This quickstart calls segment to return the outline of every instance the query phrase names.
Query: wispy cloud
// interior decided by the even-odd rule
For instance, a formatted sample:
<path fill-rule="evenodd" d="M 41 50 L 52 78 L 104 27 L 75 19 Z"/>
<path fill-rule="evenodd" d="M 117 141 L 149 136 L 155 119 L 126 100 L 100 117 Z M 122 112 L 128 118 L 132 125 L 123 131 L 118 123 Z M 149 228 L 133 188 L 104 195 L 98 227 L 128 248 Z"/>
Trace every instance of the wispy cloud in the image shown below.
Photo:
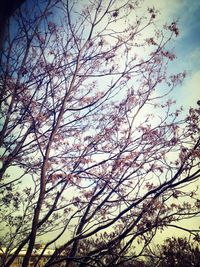
<path fill-rule="evenodd" d="M 199 88 L 200 80 L 200 70 L 195 72 L 194 72 L 189 79 L 187 79 L 185 83 L 182 87 L 181 89 L 183 90 L 182 99 L 184 102 L 186 106 L 196 106 L 196 101 L 200 99 L 200 92 Z"/>

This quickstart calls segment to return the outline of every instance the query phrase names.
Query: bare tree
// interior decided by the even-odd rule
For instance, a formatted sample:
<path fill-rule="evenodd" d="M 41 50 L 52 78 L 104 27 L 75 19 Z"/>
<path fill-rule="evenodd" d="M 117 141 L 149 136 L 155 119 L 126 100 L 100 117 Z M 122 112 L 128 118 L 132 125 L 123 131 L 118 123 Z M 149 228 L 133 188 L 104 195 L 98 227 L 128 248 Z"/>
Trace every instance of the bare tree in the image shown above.
<path fill-rule="evenodd" d="M 104 1 L 100 0 L 87 2 L 75 1 L 47 0 L 49 1 L 33 1 L 29 7 L 22 6 L 12 18 L 1 56 L 2 68 L 0 77 L 1 93 L 1 114 L 2 126 L 1 130 L 2 164 L 0 172 L 1 184 L 1 219 L 4 230 L 1 234 L 4 266 L 10 266 L 21 250 L 26 249 L 22 267 L 28 266 L 35 243 L 46 242 L 43 252 L 56 243 L 55 252 L 49 259 L 45 266 L 54 266 L 61 263 L 70 266 L 113 266 L 139 257 L 157 232 L 168 227 L 179 227 L 176 222 L 199 215 L 199 201 L 196 194 L 196 186 L 191 186 L 199 177 L 199 108 L 191 108 L 185 118 L 170 98 L 174 87 L 180 84 L 185 76 L 185 72 L 173 74 L 167 73 L 167 64 L 176 57 L 170 50 L 169 42 L 179 34 L 176 21 L 162 27 L 155 22 L 159 12 L 148 6 L 144 15 L 140 10 L 141 1 Z M 196 235 L 197 229 L 181 229 Z M 134 254 L 129 252 L 140 243 Z"/>

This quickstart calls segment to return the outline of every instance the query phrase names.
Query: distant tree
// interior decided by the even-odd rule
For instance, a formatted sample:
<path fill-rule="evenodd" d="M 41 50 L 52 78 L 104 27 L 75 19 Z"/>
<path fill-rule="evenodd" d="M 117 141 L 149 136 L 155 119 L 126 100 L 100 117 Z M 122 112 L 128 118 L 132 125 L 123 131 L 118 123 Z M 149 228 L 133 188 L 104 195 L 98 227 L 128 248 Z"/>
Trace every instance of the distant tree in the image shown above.
<path fill-rule="evenodd" d="M 170 49 L 170 41 L 179 34 L 176 21 L 160 27 L 156 20 L 158 13 L 154 8 L 146 7 L 146 14 L 141 13 L 140 7 L 143 3 L 135 0 L 113 1 L 67 1 L 57 0 L 39 1 L 35 0 L 17 10 L 11 19 L 1 55 L 0 91 L 1 129 L 0 141 L 1 151 L 0 189 L 1 207 L 0 213 L 1 225 L 1 249 L 3 256 L 4 266 L 9 267 L 21 250 L 26 249 L 22 267 L 28 266 L 35 243 L 45 242 L 45 246 L 40 256 L 51 246 L 56 246 L 55 252 L 49 259 L 46 266 L 54 266 L 61 264 L 68 266 L 116 266 L 133 257 L 137 259 L 148 245 L 158 230 L 162 231 L 166 227 L 177 227 L 177 223 L 183 219 L 199 216 L 200 202 L 195 184 L 200 175 L 199 160 L 200 153 L 199 146 L 199 107 L 190 108 L 188 115 L 183 115 L 182 108 L 178 109 L 170 95 L 173 89 L 183 81 L 185 73 L 168 73 L 167 64 L 176 57 Z M 196 234 L 199 229 L 185 229 L 181 229 Z M 83 249 L 90 242 L 94 244 Z"/>
<path fill-rule="evenodd" d="M 157 247 L 154 253 L 150 253 L 151 257 L 150 256 L 150 260 L 147 264 L 147 266 L 152 266 L 165 267 L 180 267 L 184 266 L 185 267 L 192 267 L 190 266 L 199 267 L 200 265 L 200 253 L 199 242 L 190 242 L 185 238 L 177 237 L 179 238 L 173 237 L 165 240 L 163 245 L 157 245 Z"/>

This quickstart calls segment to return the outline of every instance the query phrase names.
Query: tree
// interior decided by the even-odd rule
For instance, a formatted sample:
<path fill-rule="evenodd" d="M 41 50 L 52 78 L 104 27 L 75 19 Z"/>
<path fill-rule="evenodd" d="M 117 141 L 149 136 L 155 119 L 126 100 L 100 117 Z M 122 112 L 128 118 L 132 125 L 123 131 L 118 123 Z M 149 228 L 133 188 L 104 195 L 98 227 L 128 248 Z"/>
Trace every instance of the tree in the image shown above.
<path fill-rule="evenodd" d="M 169 266 L 174 267 L 184 266 L 188 267 L 192 266 L 197 267 L 199 266 L 200 259 L 199 240 L 199 239 L 192 242 L 190 242 L 185 238 L 180 238 L 182 237 L 177 238 L 173 237 L 165 240 L 164 244 L 160 245 L 156 245 L 158 246 L 154 252 L 150 251 L 148 251 L 149 255 L 151 255 L 150 261 L 147 264 L 147 266 L 152 266 L 152 263 L 153 264 L 159 267 L 165 267 Z"/>
<path fill-rule="evenodd" d="M 199 178 L 199 108 L 193 107 L 184 118 L 182 108 L 177 108 L 174 101 L 170 99 L 172 90 L 183 81 L 186 73 L 171 74 L 167 72 L 167 64 L 176 58 L 170 49 L 170 41 L 179 34 L 176 21 L 162 27 L 156 24 L 157 10 L 147 6 L 145 15 L 140 12 L 140 1 L 101 1 L 73 1 L 50 0 L 41 2 L 35 0 L 19 9 L 10 20 L 9 27 L 0 60 L 2 68 L 0 77 L 1 93 L 1 117 L 2 123 L 0 144 L 2 148 L 0 177 L 1 181 L 1 219 L 4 231 L 1 235 L 4 266 L 10 266 L 21 250 L 26 248 L 26 254 L 23 261 L 23 267 L 27 266 L 36 243 L 45 242 L 43 251 L 56 244 L 55 252 L 49 259 L 45 266 L 54 266 L 61 263 L 67 266 L 115 266 L 142 255 L 144 250 L 158 230 L 162 230 L 166 227 L 177 227 L 196 235 L 199 229 L 187 229 L 177 226 L 178 221 L 199 215 L 199 202 L 196 186 L 189 186 Z M 137 247 L 133 255 L 134 246 Z"/>

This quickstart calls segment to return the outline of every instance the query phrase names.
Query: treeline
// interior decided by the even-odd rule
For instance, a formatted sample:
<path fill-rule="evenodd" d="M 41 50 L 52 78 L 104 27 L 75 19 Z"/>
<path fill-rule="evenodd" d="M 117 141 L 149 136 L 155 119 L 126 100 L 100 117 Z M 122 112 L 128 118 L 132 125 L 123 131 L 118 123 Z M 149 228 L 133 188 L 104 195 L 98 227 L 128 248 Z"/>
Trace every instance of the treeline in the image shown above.
<path fill-rule="evenodd" d="M 153 267 L 151 266 L 162 267 L 199 267 L 200 265 L 200 250 L 199 245 L 200 239 L 198 234 L 191 243 L 187 238 L 178 238 L 174 237 L 166 239 L 162 245 L 158 245 L 153 248 L 154 249 L 146 248 L 144 260 L 135 260 L 134 255 L 132 260 L 120 264 L 117 266 L 132 267 Z"/>

